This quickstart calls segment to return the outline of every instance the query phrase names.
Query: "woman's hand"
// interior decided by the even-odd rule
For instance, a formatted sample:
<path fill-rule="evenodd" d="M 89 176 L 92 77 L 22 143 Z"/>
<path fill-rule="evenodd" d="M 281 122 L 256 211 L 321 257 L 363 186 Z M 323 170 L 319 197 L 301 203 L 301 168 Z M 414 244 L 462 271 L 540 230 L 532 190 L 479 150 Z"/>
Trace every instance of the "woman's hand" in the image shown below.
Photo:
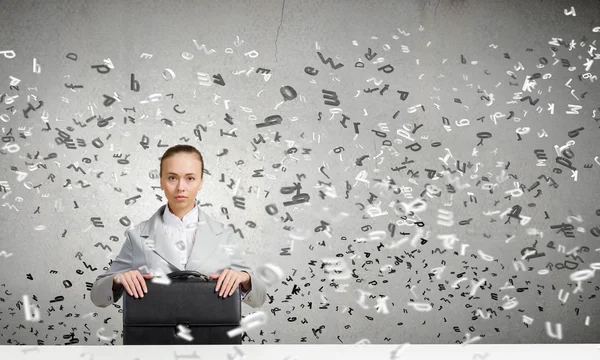
<path fill-rule="evenodd" d="M 135 296 L 135 299 L 139 297 L 143 298 L 143 293 L 147 293 L 147 288 L 146 284 L 145 279 L 150 279 L 154 276 L 151 274 L 146 274 L 142 275 L 138 270 L 133 270 L 121 273 L 115 275 L 113 280 L 114 284 L 122 284 L 130 296 Z"/>
<path fill-rule="evenodd" d="M 218 279 L 216 287 L 214 292 L 219 292 L 219 296 L 227 297 L 232 295 L 241 283 L 245 287 L 243 288 L 248 288 L 250 283 L 250 276 L 248 273 L 241 271 L 237 271 L 230 269 L 226 269 L 220 274 L 216 274 L 210 275 L 210 279 Z"/>

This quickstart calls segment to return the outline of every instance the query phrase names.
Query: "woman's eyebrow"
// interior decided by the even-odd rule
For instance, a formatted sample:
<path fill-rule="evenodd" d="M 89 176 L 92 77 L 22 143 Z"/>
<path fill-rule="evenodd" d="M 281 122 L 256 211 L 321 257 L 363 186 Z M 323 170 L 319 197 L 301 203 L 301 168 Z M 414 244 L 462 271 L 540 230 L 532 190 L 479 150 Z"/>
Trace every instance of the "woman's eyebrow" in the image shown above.
<path fill-rule="evenodd" d="M 185 175 L 195 175 L 195 173 L 188 173 Z M 167 173 L 169 174 L 178 175 L 175 173 L 171 172 Z"/>

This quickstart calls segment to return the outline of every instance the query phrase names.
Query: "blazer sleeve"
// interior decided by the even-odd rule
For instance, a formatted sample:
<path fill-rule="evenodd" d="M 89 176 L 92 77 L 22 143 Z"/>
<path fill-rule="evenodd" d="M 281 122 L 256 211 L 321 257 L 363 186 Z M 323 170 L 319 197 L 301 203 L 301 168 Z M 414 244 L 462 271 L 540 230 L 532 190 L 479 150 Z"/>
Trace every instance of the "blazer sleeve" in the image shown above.
<path fill-rule="evenodd" d="M 245 257 L 237 248 L 234 252 L 235 255 L 231 256 L 231 269 L 238 271 L 243 271 L 249 274 L 251 287 L 250 291 L 246 292 L 242 291 L 240 286 L 240 292 L 242 296 L 242 301 L 253 308 L 261 307 L 265 303 L 267 296 L 267 285 L 259 278 L 261 277 L 255 275 L 255 271 L 247 263 Z M 233 243 L 233 238 L 234 234 L 232 229 L 228 227 L 225 231 L 227 232 L 226 237 L 230 243 Z"/>
<path fill-rule="evenodd" d="M 132 270 L 133 250 L 133 246 L 128 231 L 130 230 L 125 230 L 125 243 L 123 244 L 120 252 L 116 258 L 112 263 L 109 269 L 106 273 L 99 275 L 96 279 L 91 291 L 90 297 L 94 305 L 103 308 L 117 302 L 123 294 L 124 289 L 123 285 L 119 285 L 118 289 L 113 291 L 113 279 L 118 273 Z"/>

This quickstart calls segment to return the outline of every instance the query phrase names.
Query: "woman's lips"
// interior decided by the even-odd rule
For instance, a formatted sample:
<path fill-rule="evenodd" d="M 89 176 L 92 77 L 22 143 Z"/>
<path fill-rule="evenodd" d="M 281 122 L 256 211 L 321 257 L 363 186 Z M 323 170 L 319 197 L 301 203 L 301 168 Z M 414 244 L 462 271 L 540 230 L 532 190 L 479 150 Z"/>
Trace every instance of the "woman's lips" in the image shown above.
<path fill-rule="evenodd" d="M 176 197 L 176 199 L 181 200 L 185 199 L 187 197 L 182 196 L 180 197 Z"/>

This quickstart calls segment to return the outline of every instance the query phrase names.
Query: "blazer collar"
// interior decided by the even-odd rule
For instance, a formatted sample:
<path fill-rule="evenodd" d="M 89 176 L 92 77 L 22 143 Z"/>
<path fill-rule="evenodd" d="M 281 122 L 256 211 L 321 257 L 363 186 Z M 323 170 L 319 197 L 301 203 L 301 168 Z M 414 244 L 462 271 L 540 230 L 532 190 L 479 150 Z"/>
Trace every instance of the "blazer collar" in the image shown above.
<path fill-rule="evenodd" d="M 177 227 L 181 224 L 185 226 L 196 226 L 199 217 L 198 210 L 199 207 L 196 200 L 196 204 L 191 211 L 188 212 L 183 218 L 183 220 L 181 220 L 174 214 L 170 211 L 169 206 L 165 206 L 164 211 L 162 214 L 162 220 L 164 224 L 168 226 Z"/>
<path fill-rule="evenodd" d="M 190 257 L 185 267 L 186 270 L 197 270 L 204 262 L 216 249 L 219 242 L 217 236 L 227 229 L 223 224 L 209 217 L 200 207 L 198 200 L 195 201 L 198 208 L 198 223 L 195 234 L 195 238 Z M 180 270 L 184 269 L 180 261 L 181 254 L 174 242 L 170 241 L 162 223 L 162 215 L 167 205 L 165 204 L 159 208 L 145 224 L 141 230 L 140 235 L 143 239 L 150 239 L 154 240 L 154 247 L 152 250 L 176 268 Z"/>

